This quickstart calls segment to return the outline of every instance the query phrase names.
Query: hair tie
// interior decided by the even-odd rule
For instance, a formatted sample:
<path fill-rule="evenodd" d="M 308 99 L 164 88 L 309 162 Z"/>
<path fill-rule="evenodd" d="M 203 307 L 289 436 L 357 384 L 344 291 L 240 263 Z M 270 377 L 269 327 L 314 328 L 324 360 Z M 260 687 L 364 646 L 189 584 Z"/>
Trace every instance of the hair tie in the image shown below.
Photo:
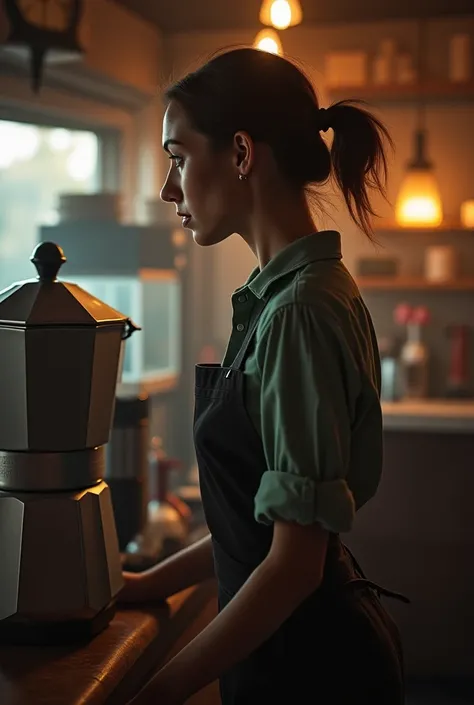
<path fill-rule="evenodd" d="M 319 108 L 318 113 L 319 131 L 326 132 L 332 127 L 331 122 L 331 117 L 330 113 L 332 108 L 327 109 L 325 108 Z"/>

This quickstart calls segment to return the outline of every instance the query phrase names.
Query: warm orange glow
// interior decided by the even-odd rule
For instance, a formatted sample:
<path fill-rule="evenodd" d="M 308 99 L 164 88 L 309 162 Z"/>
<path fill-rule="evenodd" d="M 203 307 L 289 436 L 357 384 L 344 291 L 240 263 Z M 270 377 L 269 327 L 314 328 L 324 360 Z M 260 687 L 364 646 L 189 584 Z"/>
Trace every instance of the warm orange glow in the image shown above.
<path fill-rule="evenodd" d="M 302 19 L 302 10 L 299 0 L 263 0 L 259 17 L 261 23 L 282 30 L 301 23 Z"/>
<path fill-rule="evenodd" d="M 461 222 L 463 227 L 468 228 L 474 228 L 474 199 L 466 201 L 461 204 Z"/>
<path fill-rule="evenodd" d="M 396 222 L 403 227 L 436 227 L 442 224 L 443 217 L 442 205 L 437 183 L 433 172 L 429 169 L 418 169 L 412 168 L 407 172 L 399 192 L 396 205 Z"/>
<path fill-rule="evenodd" d="M 254 47 L 260 50 L 279 55 L 283 55 L 283 48 L 279 36 L 274 30 L 268 29 L 264 29 L 257 34 L 254 44 Z"/>

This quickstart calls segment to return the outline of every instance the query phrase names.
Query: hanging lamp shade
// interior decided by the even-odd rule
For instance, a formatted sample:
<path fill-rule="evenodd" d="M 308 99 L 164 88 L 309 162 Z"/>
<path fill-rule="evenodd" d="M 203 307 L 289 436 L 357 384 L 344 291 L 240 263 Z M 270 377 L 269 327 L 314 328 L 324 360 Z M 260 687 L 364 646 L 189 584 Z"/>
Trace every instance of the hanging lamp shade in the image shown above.
<path fill-rule="evenodd" d="M 303 17 L 301 5 L 299 0 L 263 0 L 260 12 L 259 19 L 262 24 L 282 30 L 301 23 Z"/>
<path fill-rule="evenodd" d="M 397 198 L 395 211 L 397 224 L 403 227 L 437 227 L 441 225 L 443 220 L 443 209 L 439 190 L 432 164 L 427 160 L 425 152 L 426 134 L 424 130 L 420 129 L 415 134 L 415 158 L 409 164 Z"/>
<path fill-rule="evenodd" d="M 401 186 L 397 199 L 395 213 L 397 223 L 402 227 L 437 227 L 441 225 L 443 220 L 443 212 L 441 199 L 433 165 L 427 158 L 426 145 L 427 135 L 425 113 L 425 105 L 421 91 L 418 97 L 417 128 L 414 134 L 414 158 L 407 166 L 406 174 Z M 418 24 L 418 74 L 421 88 L 424 77 L 425 35 L 425 22 L 421 19 Z"/>
<path fill-rule="evenodd" d="M 283 54 L 283 50 L 280 38 L 274 30 L 268 28 L 259 32 L 256 37 L 254 43 L 254 48 L 264 51 L 282 56 Z"/>

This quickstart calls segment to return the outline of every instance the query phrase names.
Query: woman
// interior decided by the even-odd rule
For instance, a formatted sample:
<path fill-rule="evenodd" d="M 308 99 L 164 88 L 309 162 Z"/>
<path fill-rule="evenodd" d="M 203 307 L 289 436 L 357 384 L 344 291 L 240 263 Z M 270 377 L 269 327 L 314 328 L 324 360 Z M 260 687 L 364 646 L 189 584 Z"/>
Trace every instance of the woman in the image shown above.
<path fill-rule="evenodd" d="M 382 435 L 379 356 L 371 319 L 354 281 L 341 262 L 340 235 L 334 231 L 318 231 L 307 201 L 307 187 L 323 184 L 333 175 L 355 222 L 371 237 L 369 188 L 383 191 L 386 165 L 382 140 L 389 139 L 384 127 L 371 114 L 345 101 L 321 110 L 312 86 L 296 66 L 283 58 L 253 49 L 237 49 L 219 55 L 168 90 L 162 141 L 172 163 L 160 196 L 173 204 L 198 245 L 213 245 L 238 232 L 256 255 L 258 266 L 244 285 L 233 294 L 233 328 L 223 366 L 196 366 L 195 441 L 202 495 L 210 536 L 140 576 L 126 575 L 125 600 L 163 598 L 216 573 L 219 587 L 219 615 L 151 681 L 133 703 L 178 704 L 219 676 L 223 705 L 247 705 L 280 702 L 337 705 L 399 705 L 404 701 L 401 648 L 396 627 L 378 600 L 381 589 L 363 578 L 338 536 L 351 528 L 355 512 L 376 493 L 382 466 Z M 335 131 L 331 152 L 320 135 L 330 128 Z"/>

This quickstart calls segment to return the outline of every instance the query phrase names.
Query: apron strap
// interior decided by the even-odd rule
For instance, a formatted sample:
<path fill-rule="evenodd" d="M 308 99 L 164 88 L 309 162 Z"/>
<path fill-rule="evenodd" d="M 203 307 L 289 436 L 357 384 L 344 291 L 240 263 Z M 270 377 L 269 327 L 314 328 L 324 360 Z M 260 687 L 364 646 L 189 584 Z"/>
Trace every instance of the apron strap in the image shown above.
<path fill-rule="evenodd" d="M 240 370 L 242 367 L 246 356 L 264 309 L 268 302 L 269 297 L 265 297 L 260 299 L 255 303 L 254 318 L 252 324 L 249 328 L 243 342 L 241 347 L 234 360 L 227 375 L 229 377 L 231 370 Z"/>

